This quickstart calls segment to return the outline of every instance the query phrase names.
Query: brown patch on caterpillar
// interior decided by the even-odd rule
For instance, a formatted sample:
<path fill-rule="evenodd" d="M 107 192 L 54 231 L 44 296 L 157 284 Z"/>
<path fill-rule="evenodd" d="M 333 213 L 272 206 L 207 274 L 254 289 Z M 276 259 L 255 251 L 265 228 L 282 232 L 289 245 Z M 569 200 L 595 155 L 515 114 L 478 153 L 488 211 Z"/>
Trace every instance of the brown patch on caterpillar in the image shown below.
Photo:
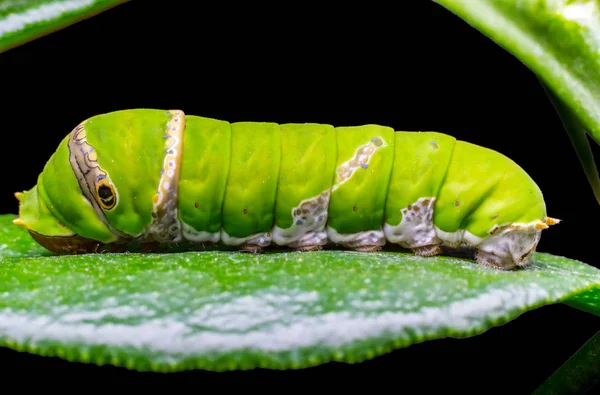
<path fill-rule="evenodd" d="M 301 202 L 300 205 L 292 210 L 293 214 L 294 226 L 300 226 L 310 227 L 313 225 L 320 227 L 324 226 L 327 215 L 330 191 L 326 190 L 315 198 L 308 199 Z"/>
<path fill-rule="evenodd" d="M 496 220 L 499 216 L 499 214 L 496 214 L 491 217 L 493 219 L 491 220 Z"/>
<path fill-rule="evenodd" d="M 328 208 L 331 190 L 327 189 L 315 197 L 303 200 L 295 207 L 291 210 L 292 220 L 292 225 L 286 229 L 282 229 L 278 227 L 274 227 L 273 231 L 275 244 L 288 246 L 297 250 L 304 251 L 314 251 L 316 247 L 319 247 L 327 243 L 327 235 L 324 229 L 326 225 L 328 216 Z"/>
<path fill-rule="evenodd" d="M 88 143 L 85 128 L 86 121 L 83 121 L 73 129 L 68 138 L 69 160 L 82 192 L 94 209 L 98 217 L 109 229 L 114 234 L 122 239 L 130 239 L 130 236 L 114 228 L 109 222 L 103 210 L 112 210 L 118 203 L 118 192 L 115 186 L 112 182 L 108 173 L 99 166 L 97 153 L 94 148 Z"/>
<path fill-rule="evenodd" d="M 153 202 L 152 221 L 145 232 L 141 239 L 145 241 L 155 241 L 160 243 L 179 242 L 182 238 L 181 224 L 178 217 L 178 189 L 182 156 L 183 138 L 185 127 L 185 114 L 179 110 L 170 110 L 171 117 L 167 123 L 165 133 L 163 137 L 165 140 L 165 152 L 161 174 L 157 189 L 157 193 L 153 196 Z"/>
<path fill-rule="evenodd" d="M 400 245 L 401 247 L 413 250 L 417 254 L 427 254 L 435 252 L 439 253 L 436 246 L 443 244 L 441 240 L 437 235 L 433 223 L 433 219 L 434 207 L 436 199 L 433 197 L 423 197 L 410 204 L 405 208 L 401 210 L 402 220 L 399 225 L 393 226 L 386 223 L 384 225 L 385 238 L 391 243 Z"/>
<path fill-rule="evenodd" d="M 362 168 L 366 170 L 371 159 L 376 150 L 386 145 L 381 137 L 375 137 L 370 142 L 359 147 L 351 159 L 341 164 L 336 170 L 336 182 L 333 188 L 333 191 L 342 184 L 349 180 L 355 172 Z"/>

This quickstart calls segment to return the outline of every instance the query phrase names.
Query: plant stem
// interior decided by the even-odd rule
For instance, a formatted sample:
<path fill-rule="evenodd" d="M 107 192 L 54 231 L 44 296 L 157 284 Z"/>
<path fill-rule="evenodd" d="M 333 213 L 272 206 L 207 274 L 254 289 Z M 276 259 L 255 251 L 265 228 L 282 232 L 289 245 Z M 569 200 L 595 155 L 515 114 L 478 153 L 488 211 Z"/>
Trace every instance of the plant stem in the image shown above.
<path fill-rule="evenodd" d="M 568 360 L 545 381 L 541 386 L 537 388 L 533 395 L 552 394 L 583 394 L 592 389 L 594 385 L 600 382 L 600 330 L 589 340 Z"/>

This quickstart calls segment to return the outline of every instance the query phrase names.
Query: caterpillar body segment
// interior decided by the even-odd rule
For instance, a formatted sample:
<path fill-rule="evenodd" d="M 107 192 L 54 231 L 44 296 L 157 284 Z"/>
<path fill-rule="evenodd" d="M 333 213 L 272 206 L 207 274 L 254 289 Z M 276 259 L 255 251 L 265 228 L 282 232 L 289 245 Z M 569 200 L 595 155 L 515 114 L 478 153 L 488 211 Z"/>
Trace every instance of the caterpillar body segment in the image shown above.
<path fill-rule="evenodd" d="M 230 170 L 232 137 L 231 126 L 228 122 L 194 116 L 186 115 L 185 141 L 182 154 L 180 178 L 179 183 L 178 210 L 182 233 L 180 237 L 193 243 L 218 243 L 221 237 L 221 230 L 223 226 L 222 209 Z"/>
<path fill-rule="evenodd" d="M 388 127 L 373 125 L 337 128 L 337 138 L 338 154 L 333 185 L 331 189 L 331 198 L 327 231 L 329 240 L 344 247 L 364 251 L 374 251 L 385 245 L 386 241 L 382 226 L 390 175 L 394 159 L 394 130 Z"/>
<path fill-rule="evenodd" d="M 328 220 L 329 207 L 337 157 L 337 133 L 332 125 L 308 124 L 286 124 L 281 126 L 281 162 L 275 206 L 275 222 L 272 232 L 272 239 L 275 244 L 301 250 L 318 250 L 328 243 L 326 228 Z"/>
<path fill-rule="evenodd" d="M 239 246 L 244 250 L 257 251 L 270 245 L 272 237 L 270 233 L 274 222 L 275 201 L 276 197 L 281 157 L 281 140 L 279 126 L 273 123 L 263 123 L 242 122 L 231 124 L 232 137 L 230 170 L 227 179 L 226 188 L 222 210 L 223 225 L 220 240 L 225 244 L 231 246 Z"/>
<path fill-rule="evenodd" d="M 541 231 L 559 220 L 547 217 L 542 192 L 522 168 L 500 153 L 435 132 L 399 132 L 385 126 L 373 125 L 336 127 L 322 124 L 278 124 L 266 122 L 229 122 L 186 114 L 178 110 L 132 109 L 97 115 L 81 123 L 64 139 L 48 161 L 32 190 L 15 194 L 21 203 L 15 224 L 25 227 L 39 244 L 58 254 L 123 251 L 134 241 L 146 245 L 223 245 L 254 253 L 270 246 L 282 246 L 300 250 L 318 250 L 331 243 L 358 251 L 376 251 L 388 243 L 397 244 L 425 257 L 440 254 L 442 246 L 457 247 L 463 243 L 476 248 L 478 263 L 503 270 L 526 265 L 539 242 Z"/>

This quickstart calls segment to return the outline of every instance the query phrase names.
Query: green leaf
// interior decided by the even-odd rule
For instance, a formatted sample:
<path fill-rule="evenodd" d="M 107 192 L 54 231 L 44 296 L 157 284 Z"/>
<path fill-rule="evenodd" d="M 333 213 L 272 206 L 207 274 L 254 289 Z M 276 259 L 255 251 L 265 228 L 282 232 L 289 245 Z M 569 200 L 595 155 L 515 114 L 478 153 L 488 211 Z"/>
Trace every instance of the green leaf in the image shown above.
<path fill-rule="evenodd" d="M 597 199 L 600 204 L 600 192 L 598 188 L 598 174 L 594 164 L 590 161 L 591 153 L 581 137 L 583 131 L 589 133 L 596 142 L 600 144 L 600 0 L 434 0 L 512 54 L 527 66 L 542 82 L 556 107 L 558 101 L 558 111 L 572 140 Z"/>
<path fill-rule="evenodd" d="M 594 385 L 600 382 L 600 332 L 598 332 L 583 346 L 564 364 L 541 385 L 532 395 L 553 394 L 581 394 L 586 393 L 593 388 Z"/>
<path fill-rule="evenodd" d="M 434 0 L 484 34 L 520 60 L 536 74 L 565 104 L 581 121 L 584 127 L 589 130 L 596 141 L 600 141 L 600 2 L 593 0 Z"/>
<path fill-rule="evenodd" d="M 580 262 L 538 252 L 532 266 L 525 270 L 503 272 L 478 266 L 473 260 L 448 256 L 424 258 L 401 252 L 360 253 L 347 251 L 293 252 L 275 252 L 256 255 L 237 252 L 210 251 L 167 254 L 123 254 L 52 256 L 36 245 L 24 229 L 12 224 L 13 215 L 0 216 L 0 344 L 18 350 L 76 361 L 122 366 L 139 370 L 172 371 L 196 368 L 212 370 L 245 369 L 257 367 L 280 368 L 300 368 L 331 361 L 359 362 L 393 350 L 431 339 L 472 336 L 512 320 L 528 310 L 563 301 L 597 314 L 600 291 L 600 270 Z"/>
<path fill-rule="evenodd" d="M 573 146 L 575 149 L 588 180 L 591 186 L 597 201 L 600 203 L 600 177 L 594 159 L 592 150 L 588 140 L 586 131 L 577 118 L 567 106 L 541 81 L 541 84 L 560 117 L 564 127 L 568 134 Z"/>
<path fill-rule="evenodd" d="M 73 24 L 87 18 L 91 17 L 128 0 L 5 0 L 0 2 L 0 53 Z"/>

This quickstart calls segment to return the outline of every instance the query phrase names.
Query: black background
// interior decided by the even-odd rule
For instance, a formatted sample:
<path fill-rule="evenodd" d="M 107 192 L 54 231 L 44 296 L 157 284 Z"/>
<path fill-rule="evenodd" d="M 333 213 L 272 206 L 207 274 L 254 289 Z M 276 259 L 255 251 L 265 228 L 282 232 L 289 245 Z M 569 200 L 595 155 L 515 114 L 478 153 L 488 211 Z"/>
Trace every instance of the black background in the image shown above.
<path fill-rule="evenodd" d="M 207 3 L 134 1 L 0 55 L 2 123 L 2 213 L 17 213 L 17 202 L 12 193 L 30 188 L 61 139 L 81 120 L 99 113 L 134 107 L 181 109 L 187 113 L 232 121 L 319 122 L 338 126 L 376 123 L 402 130 L 435 130 L 500 151 L 515 160 L 534 178 L 544 192 L 549 215 L 564 221 L 544 233 L 538 250 L 577 259 L 598 267 L 596 225 L 600 219 L 600 210 L 558 116 L 533 73 L 509 53 L 439 5 L 426 0 L 389 3 L 385 6 L 371 2 L 328 6 L 324 3 L 272 3 L 265 7 L 220 3 L 221 9 Z M 360 364 L 350 365 L 334 363 L 299 371 L 278 372 L 264 371 L 222 373 L 194 372 L 167 375 L 134 373 L 123 369 L 76 364 L 0 349 L 0 362 L 6 369 L 13 367 L 51 372 L 56 381 L 85 374 L 95 381 L 118 377 L 171 383 L 192 382 L 198 390 L 214 380 L 224 389 L 243 383 L 244 388 L 278 388 L 321 387 L 327 380 L 337 389 L 362 383 L 369 388 L 414 388 L 409 392 L 426 392 L 434 388 L 474 392 L 509 391 L 528 394 L 600 328 L 600 318 L 560 304 L 526 313 L 512 322 L 470 339 L 444 339 L 415 345 Z M 273 383 L 276 378 L 284 378 L 284 385 Z"/>

